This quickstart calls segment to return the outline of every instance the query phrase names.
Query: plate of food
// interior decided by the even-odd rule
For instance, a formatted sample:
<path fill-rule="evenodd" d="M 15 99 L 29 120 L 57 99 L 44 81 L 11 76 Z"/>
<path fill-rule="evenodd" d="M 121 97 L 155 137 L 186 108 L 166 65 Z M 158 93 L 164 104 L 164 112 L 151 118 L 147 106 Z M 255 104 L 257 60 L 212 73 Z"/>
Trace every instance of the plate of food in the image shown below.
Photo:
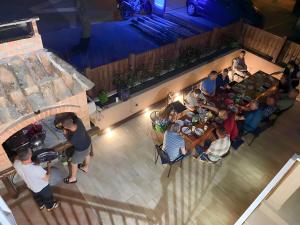
<path fill-rule="evenodd" d="M 262 87 L 257 88 L 257 91 L 262 92 L 266 91 L 265 90 L 265 88 L 261 86 Z"/>
<path fill-rule="evenodd" d="M 245 96 L 244 99 L 245 101 L 249 102 L 253 99 L 249 96 Z"/>
<path fill-rule="evenodd" d="M 196 128 L 195 130 L 195 134 L 198 136 L 202 136 L 204 134 L 204 130 L 200 128 Z"/>
<path fill-rule="evenodd" d="M 196 114 L 192 112 L 187 112 L 186 115 L 191 118 Z"/>
<path fill-rule="evenodd" d="M 181 120 L 178 120 L 174 122 L 180 126 L 180 127 L 184 126 L 185 122 Z"/>
<path fill-rule="evenodd" d="M 190 135 L 192 131 L 191 130 L 189 127 L 182 127 L 181 130 L 184 134 L 189 135 Z"/>
<path fill-rule="evenodd" d="M 184 125 L 188 126 L 192 125 L 192 122 L 190 120 L 186 119 L 184 121 Z"/>
<path fill-rule="evenodd" d="M 231 92 L 229 94 L 228 92 L 228 96 L 231 100 L 232 99 L 235 97 L 235 94 Z"/>

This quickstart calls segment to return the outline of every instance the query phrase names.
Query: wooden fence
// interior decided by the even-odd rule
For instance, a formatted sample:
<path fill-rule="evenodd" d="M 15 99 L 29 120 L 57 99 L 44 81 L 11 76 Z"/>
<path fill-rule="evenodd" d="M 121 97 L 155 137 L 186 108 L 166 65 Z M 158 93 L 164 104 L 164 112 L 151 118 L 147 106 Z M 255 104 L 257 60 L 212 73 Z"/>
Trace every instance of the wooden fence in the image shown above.
<path fill-rule="evenodd" d="M 167 60 L 171 61 L 177 59 L 181 52 L 190 47 L 199 51 L 200 57 L 228 45 L 234 41 L 239 43 L 243 47 L 248 50 L 250 50 L 266 58 L 275 63 L 286 63 L 290 60 L 295 60 L 299 65 L 300 61 L 300 45 L 289 41 L 284 37 L 277 36 L 263 30 L 241 22 L 238 22 L 223 28 L 217 28 L 212 31 L 193 36 L 185 39 L 180 39 L 173 43 L 139 54 L 130 54 L 128 58 L 117 61 L 93 69 L 87 68 L 85 71 L 85 76 L 95 83 L 95 87 L 88 93 L 91 97 L 96 97 L 100 90 L 113 91 L 115 88 L 113 81 L 115 75 L 120 74 L 125 78 L 130 70 L 143 70 L 151 71 L 155 69 L 155 66 L 163 60 Z M 140 73 L 147 74 L 142 72 Z"/>

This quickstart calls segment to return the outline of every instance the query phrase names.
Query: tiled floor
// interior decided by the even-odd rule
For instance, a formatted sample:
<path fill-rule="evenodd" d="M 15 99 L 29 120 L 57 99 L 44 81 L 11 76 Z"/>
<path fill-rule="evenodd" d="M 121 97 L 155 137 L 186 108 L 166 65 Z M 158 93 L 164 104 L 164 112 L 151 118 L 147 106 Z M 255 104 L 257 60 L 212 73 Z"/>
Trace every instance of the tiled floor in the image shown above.
<path fill-rule="evenodd" d="M 19 225 L 59 225 L 64 224 L 68 225 L 79 224 L 88 225 L 93 224 L 102 225 L 139 225 L 146 224 L 159 225 L 232 225 L 236 220 L 255 198 L 281 167 L 295 152 L 299 152 L 300 140 L 300 102 L 292 109 L 284 114 L 277 122 L 275 126 L 264 133 L 250 147 L 244 144 L 238 151 L 234 151 L 219 164 L 214 165 L 201 162 L 192 158 L 184 159 L 183 168 L 175 167 L 168 179 L 167 177 L 168 167 L 154 164 L 153 142 L 148 132 L 151 128 L 148 115 L 141 115 L 131 120 L 107 134 L 93 139 L 95 155 L 91 163 L 90 172 L 87 174 L 79 173 L 79 182 L 75 185 L 61 185 L 55 189 L 56 195 L 62 203 L 62 208 L 56 209 L 53 213 L 41 212 L 35 206 L 29 192 L 24 192 L 17 201 L 8 200 Z"/>

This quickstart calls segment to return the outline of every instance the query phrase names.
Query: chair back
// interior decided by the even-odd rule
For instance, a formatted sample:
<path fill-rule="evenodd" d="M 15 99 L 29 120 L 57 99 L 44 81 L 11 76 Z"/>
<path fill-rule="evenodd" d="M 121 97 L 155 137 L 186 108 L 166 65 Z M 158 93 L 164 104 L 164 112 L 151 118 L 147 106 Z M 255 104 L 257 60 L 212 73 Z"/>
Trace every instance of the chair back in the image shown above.
<path fill-rule="evenodd" d="M 168 155 L 165 151 L 163 151 L 161 147 L 157 145 L 155 145 L 157 152 L 161 160 L 161 163 L 164 164 L 168 164 L 170 163 L 170 159 Z"/>

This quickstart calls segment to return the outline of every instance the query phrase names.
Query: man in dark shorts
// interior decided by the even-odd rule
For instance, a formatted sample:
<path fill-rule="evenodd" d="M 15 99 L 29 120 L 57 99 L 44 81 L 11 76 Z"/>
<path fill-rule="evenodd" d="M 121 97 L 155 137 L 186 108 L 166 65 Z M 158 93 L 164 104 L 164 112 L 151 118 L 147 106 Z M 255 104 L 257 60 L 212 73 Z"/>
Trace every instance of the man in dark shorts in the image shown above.
<path fill-rule="evenodd" d="M 91 141 L 91 139 L 86 130 L 81 120 L 77 117 L 71 119 L 67 119 L 63 122 L 64 132 L 64 133 L 67 138 L 72 144 L 74 148 L 74 152 L 69 163 L 69 176 L 64 179 L 64 182 L 69 184 L 72 183 L 76 183 L 77 181 L 77 176 L 78 168 L 84 172 L 88 173 L 88 168 L 90 159 Z"/>

